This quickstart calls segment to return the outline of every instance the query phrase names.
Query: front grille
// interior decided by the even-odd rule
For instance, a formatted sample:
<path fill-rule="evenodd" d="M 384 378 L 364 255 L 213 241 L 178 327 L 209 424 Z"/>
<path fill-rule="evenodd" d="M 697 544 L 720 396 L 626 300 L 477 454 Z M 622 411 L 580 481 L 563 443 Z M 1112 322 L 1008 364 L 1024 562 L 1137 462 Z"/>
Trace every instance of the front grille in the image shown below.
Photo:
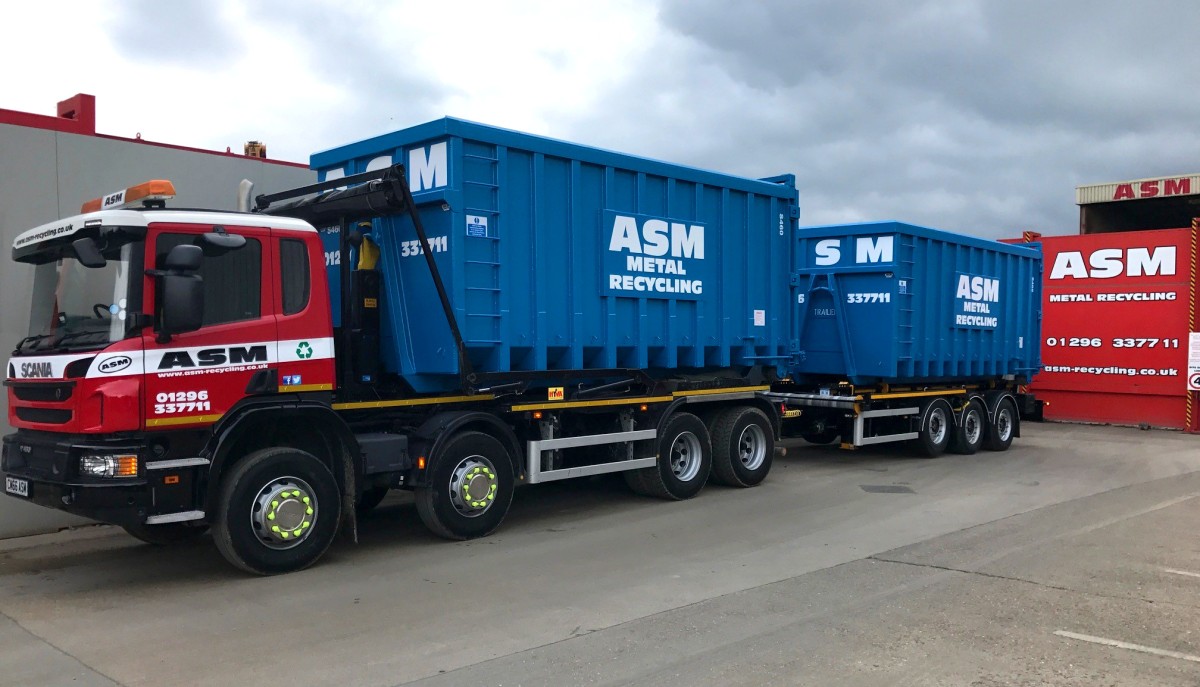
<path fill-rule="evenodd" d="M 39 402 L 59 402 L 68 400 L 71 396 L 75 385 L 71 383 L 31 383 L 25 384 L 9 383 L 17 400 Z"/>
<path fill-rule="evenodd" d="M 64 424 L 70 421 L 72 417 L 72 411 L 68 409 L 58 409 L 15 407 L 15 413 L 18 419 L 29 422 L 48 424 Z"/>

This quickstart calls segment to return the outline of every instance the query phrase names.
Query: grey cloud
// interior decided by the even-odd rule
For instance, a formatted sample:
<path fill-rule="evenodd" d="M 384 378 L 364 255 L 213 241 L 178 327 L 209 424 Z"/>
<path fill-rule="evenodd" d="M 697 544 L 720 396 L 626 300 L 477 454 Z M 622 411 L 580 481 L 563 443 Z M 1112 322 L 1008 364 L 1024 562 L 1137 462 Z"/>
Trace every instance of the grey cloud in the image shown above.
<path fill-rule="evenodd" d="M 992 237 L 1012 236 L 1027 228 L 1050 234 L 1076 231 L 1073 187 L 1084 183 L 1194 171 L 1200 139 L 1192 124 L 1200 114 L 1200 97 L 1192 86 L 1200 47 L 1189 35 L 1200 18 L 1200 7 L 1190 3 L 1046 2 L 1023 0 L 1002 3 L 935 0 L 901 3 L 837 1 L 728 3 L 709 0 L 665 0 L 659 15 L 668 37 L 627 83 L 603 98 L 614 110 L 638 113 L 632 120 L 586 113 L 566 125 L 603 145 L 752 177 L 790 171 L 798 175 L 804 224 L 863 219 L 899 219 Z"/>
<path fill-rule="evenodd" d="M 380 25 L 380 9 L 370 4 L 307 4 L 274 0 L 255 4 L 251 14 L 256 21 L 277 31 L 289 32 L 309 47 L 311 58 L 297 68 L 325 83 L 339 85 L 348 95 L 348 99 L 335 103 L 312 103 L 322 111 L 320 117 L 297 113 L 296 133 L 285 138 L 304 141 L 304 155 L 381 134 L 444 115 L 443 103 L 456 92 L 442 83 L 413 69 L 414 60 L 409 46 L 418 27 Z"/>
<path fill-rule="evenodd" d="M 113 47 L 119 52 L 133 59 L 175 64 L 200 69 L 211 69 L 226 65 L 239 57 L 241 48 L 228 29 L 216 3 L 202 2 L 179 2 L 165 3 L 148 0 L 125 0 L 113 4 L 107 16 Z"/>

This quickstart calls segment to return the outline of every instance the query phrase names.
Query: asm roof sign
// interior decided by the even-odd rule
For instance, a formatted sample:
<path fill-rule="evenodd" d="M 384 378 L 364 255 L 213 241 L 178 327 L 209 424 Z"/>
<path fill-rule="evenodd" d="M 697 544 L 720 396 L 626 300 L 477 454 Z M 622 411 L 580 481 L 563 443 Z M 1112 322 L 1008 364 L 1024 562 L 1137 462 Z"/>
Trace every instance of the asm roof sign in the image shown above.
<path fill-rule="evenodd" d="M 1080 205 L 1120 201 L 1195 195 L 1200 194 L 1200 174 L 1192 175 L 1143 179 L 1076 187 L 1076 204 Z"/>

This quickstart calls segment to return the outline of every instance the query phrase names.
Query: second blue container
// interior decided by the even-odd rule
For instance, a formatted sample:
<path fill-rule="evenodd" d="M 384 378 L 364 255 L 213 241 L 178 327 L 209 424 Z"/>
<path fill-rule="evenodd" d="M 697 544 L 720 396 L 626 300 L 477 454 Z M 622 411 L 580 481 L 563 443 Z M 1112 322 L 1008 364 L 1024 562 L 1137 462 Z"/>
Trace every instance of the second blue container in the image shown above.
<path fill-rule="evenodd" d="M 801 228 L 796 260 L 797 268 L 793 281 L 793 298 L 798 307 L 793 327 L 796 357 L 792 370 L 798 381 L 849 381 L 855 384 L 918 384 L 1030 377 L 1040 366 L 1041 248 L 1007 244 L 895 222 L 871 223 Z"/>

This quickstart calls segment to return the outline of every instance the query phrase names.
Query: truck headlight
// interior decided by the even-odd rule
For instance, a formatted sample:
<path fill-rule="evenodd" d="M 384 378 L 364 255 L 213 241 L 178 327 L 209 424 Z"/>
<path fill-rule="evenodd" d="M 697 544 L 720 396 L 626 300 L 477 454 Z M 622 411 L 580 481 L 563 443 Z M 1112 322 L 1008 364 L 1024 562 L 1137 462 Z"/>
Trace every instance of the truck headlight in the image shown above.
<path fill-rule="evenodd" d="M 79 471 L 82 476 L 103 477 L 135 477 L 138 473 L 138 459 L 136 454 L 130 454 L 110 455 L 106 454 L 98 455 L 83 455 L 79 459 Z"/>

